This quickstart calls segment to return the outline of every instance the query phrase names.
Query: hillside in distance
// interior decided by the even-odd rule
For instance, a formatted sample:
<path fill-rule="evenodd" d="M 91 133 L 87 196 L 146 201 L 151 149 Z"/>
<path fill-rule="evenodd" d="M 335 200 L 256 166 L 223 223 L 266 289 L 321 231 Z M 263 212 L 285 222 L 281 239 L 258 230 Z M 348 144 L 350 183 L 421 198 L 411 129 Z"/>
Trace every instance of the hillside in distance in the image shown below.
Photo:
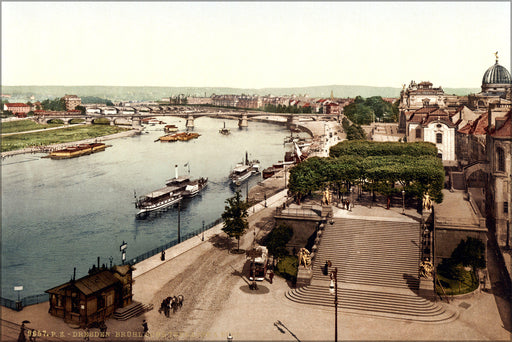
<path fill-rule="evenodd" d="M 181 94 L 188 96 L 208 97 L 214 94 L 220 95 L 225 94 L 268 95 L 280 96 L 291 95 L 307 95 L 312 98 L 330 97 L 332 92 L 333 96 L 339 98 L 346 98 L 360 96 L 365 98 L 373 96 L 392 97 L 398 97 L 402 88 L 386 87 L 358 86 L 341 85 L 329 85 L 323 86 L 288 88 L 262 88 L 258 89 L 215 87 L 188 87 L 120 86 L 2 86 L 2 94 L 9 94 L 15 99 L 28 101 L 32 95 L 35 101 L 61 97 L 67 94 L 74 94 L 80 96 L 93 96 L 116 101 L 156 101 Z M 479 88 L 444 88 L 446 94 L 465 95 L 478 92 Z"/>

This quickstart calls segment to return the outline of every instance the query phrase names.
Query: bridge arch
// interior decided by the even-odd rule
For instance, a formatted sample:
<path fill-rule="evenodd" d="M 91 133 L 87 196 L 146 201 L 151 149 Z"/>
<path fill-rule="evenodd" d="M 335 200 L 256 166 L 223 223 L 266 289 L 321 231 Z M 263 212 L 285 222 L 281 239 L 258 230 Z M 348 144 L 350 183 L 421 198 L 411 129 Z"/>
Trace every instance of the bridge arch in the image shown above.
<path fill-rule="evenodd" d="M 479 161 L 466 165 L 463 170 L 464 176 L 464 180 L 467 187 L 480 187 L 485 188 L 489 171 L 489 164 L 485 161 Z"/>

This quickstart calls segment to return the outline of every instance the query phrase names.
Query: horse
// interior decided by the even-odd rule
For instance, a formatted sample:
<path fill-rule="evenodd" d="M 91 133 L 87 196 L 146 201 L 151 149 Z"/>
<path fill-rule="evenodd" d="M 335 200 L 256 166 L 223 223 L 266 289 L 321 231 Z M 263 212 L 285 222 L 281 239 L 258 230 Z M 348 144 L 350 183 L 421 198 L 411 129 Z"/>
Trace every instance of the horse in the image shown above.
<path fill-rule="evenodd" d="M 179 307 L 181 308 L 183 304 L 184 299 L 183 295 L 179 294 L 177 298 Z"/>
<path fill-rule="evenodd" d="M 176 313 L 179 303 L 178 305 L 178 300 L 176 296 L 173 296 L 171 304 L 173 311 L 173 313 Z"/>

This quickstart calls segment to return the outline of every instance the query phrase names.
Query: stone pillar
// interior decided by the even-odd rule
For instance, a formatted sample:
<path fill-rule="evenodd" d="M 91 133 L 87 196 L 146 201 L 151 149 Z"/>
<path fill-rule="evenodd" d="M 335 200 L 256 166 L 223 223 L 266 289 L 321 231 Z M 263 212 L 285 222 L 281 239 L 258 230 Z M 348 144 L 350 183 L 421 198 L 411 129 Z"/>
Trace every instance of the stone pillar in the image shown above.
<path fill-rule="evenodd" d="M 426 299 L 430 301 L 434 301 L 436 300 L 436 296 L 434 288 L 434 282 L 432 277 L 425 278 L 420 276 L 419 280 L 419 284 L 418 295 L 421 297 Z"/>
<path fill-rule="evenodd" d="M 238 121 L 238 124 L 239 128 L 249 127 L 248 126 L 247 114 L 245 113 L 243 114 L 242 114 Z"/>
<path fill-rule="evenodd" d="M 194 116 L 192 115 L 188 115 L 186 122 L 186 128 L 189 129 L 193 129 L 194 127 Z"/>
<path fill-rule="evenodd" d="M 134 128 L 138 129 L 142 127 L 141 122 L 141 121 L 140 117 L 132 117 L 132 128 Z"/>
<path fill-rule="evenodd" d="M 287 124 L 290 129 L 297 128 L 298 124 L 298 122 L 294 115 L 292 113 L 287 119 Z"/>
<path fill-rule="evenodd" d="M 296 285 L 297 287 L 301 287 L 306 286 L 311 284 L 311 280 L 313 275 L 312 270 L 311 268 L 306 268 L 303 266 L 299 266 L 298 268 Z"/>

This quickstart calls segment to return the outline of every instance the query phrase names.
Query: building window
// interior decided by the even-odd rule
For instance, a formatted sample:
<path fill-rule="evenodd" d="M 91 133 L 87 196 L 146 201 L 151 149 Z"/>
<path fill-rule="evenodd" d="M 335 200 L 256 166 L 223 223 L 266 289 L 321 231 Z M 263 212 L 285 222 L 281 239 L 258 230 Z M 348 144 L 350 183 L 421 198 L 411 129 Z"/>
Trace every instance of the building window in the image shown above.
<path fill-rule="evenodd" d="M 438 158 L 442 159 L 442 153 L 438 153 L 437 156 Z"/>
<path fill-rule="evenodd" d="M 498 147 L 497 150 L 497 170 L 500 171 L 505 171 L 505 154 L 503 149 Z"/>
<path fill-rule="evenodd" d="M 436 143 L 441 144 L 443 139 L 442 133 L 436 133 Z"/>
<path fill-rule="evenodd" d="M 508 212 L 508 204 L 509 204 L 508 202 L 504 202 L 504 207 L 503 211 L 506 215 Z"/>
<path fill-rule="evenodd" d="M 416 138 L 421 138 L 422 132 L 421 133 L 421 128 L 419 127 L 415 130 L 415 134 Z"/>

